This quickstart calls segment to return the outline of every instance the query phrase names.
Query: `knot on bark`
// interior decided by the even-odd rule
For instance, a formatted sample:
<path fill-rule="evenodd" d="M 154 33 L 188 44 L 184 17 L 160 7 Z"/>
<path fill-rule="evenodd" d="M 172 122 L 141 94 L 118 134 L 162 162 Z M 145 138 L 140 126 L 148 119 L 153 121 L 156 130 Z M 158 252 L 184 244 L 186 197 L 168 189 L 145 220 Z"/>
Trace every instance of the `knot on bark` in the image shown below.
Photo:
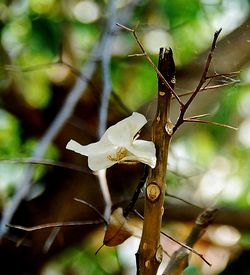
<path fill-rule="evenodd" d="M 158 186 L 156 182 L 152 182 L 149 184 L 148 185 L 146 190 L 147 198 L 152 202 L 156 201 L 159 197 L 161 193 L 160 187 Z"/>

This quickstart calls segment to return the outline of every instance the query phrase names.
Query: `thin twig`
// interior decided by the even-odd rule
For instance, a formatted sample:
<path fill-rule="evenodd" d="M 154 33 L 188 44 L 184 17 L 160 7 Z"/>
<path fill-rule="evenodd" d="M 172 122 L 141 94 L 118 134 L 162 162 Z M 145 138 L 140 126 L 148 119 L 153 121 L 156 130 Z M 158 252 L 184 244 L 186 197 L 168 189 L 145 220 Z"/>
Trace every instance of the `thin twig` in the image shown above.
<path fill-rule="evenodd" d="M 219 77 L 223 77 L 232 76 L 239 75 L 240 73 L 240 71 L 234 71 L 236 72 L 222 73 L 221 74 L 215 73 L 216 74 L 206 76 L 206 79 L 213 78 L 213 79 Z"/>
<path fill-rule="evenodd" d="M 199 206 L 189 202 L 189 201 L 186 200 L 177 196 L 170 194 L 166 192 L 166 196 L 170 197 L 185 203 L 189 205 L 199 209 L 203 209 L 203 208 Z"/>
<path fill-rule="evenodd" d="M 190 233 L 185 242 L 185 243 L 189 248 L 193 248 L 193 247 L 197 241 L 201 238 L 204 233 L 206 229 L 213 221 L 218 210 L 216 209 L 206 209 L 198 216 L 192 229 Z M 169 262 L 163 274 L 167 275 L 171 274 L 178 275 L 182 274 L 183 270 L 188 266 L 188 261 L 189 252 L 185 246 L 183 246 L 177 250 L 171 257 Z M 194 253 L 197 255 L 201 257 L 203 261 L 204 261 L 210 266 L 212 265 L 204 258 L 202 254 L 198 253 L 198 254 Z"/>
<path fill-rule="evenodd" d="M 105 219 L 105 218 L 98 209 L 91 204 L 83 200 L 76 198 L 74 198 L 74 200 L 83 204 L 84 204 L 94 211 L 99 217 L 106 225 L 108 224 L 108 220 Z"/>
<path fill-rule="evenodd" d="M 202 118 L 205 117 L 210 116 L 212 115 L 208 113 L 204 113 L 206 114 L 195 115 L 188 118 L 189 120 L 194 119 Z"/>
<path fill-rule="evenodd" d="M 84 173 L 88 174 L 92 174 L 93 172 L 90 170 L 81 166 L 75 165 L 74 164 L 57 161 L 52 160 L 40 159 L 22 158 L 18 159 L 0 159 L 0 163 L 3 164 L 9 164 L 20 163 L 27 164 L 44 165 L 48 166 L 57 167 L 65 169 L 68 169 Z"/>
<path fill-rule="evenodd" d="M 237 131 L 238 129 L 238 128 L 225 124 L 218 123 L 213 121 L 209 121 L 197 119 L 193 119 L 187 118 L 182 120 L 184 121 L 182 122 L 188 122 L 197 123 L 208 124 L 217 126 L 226 128 L 231 129 Z"/>
<path fill-rule="evenodd" d="M 54 227 L 51 231 L 48 238 L 46 240 L 43 246 L 43 251 L 44 253 L 48 253 L 48 252 L 53 244 L 61 228 L 62 227 Z"/>
<path fill-rule="evenodd" d="M 240 80 L 234 80 L 234 81 L 226 83 L 215 85 L 203 87 L 199 90 L 199 93 L 204 92 L 209 90 L 220 89 L 220 88 L 230 86 L 235 84 L 240 83 Z M 193 91 L 189 91 L 191 92 L 187 92 L 185 93 L 179 94 L 179 97 L 182 97 L 187 96 L 193 94 Z"/>
<path fill-rule="evenodd" d="M 29 227 L 22 226 L 18 225 L 6 224 L 6 227 L 13 228 L 29 232 L 31 232 L 39 230 L 51 228 L 58 227 L 77 226 L 88 225 L 92 225 L 99 224 L 103 223 L 103 220 L 93 220 L 89 221 L 79 221 L 61 222 L 49 223 L 35 226 Z"/>
<path fill-rule="evenodd" d="M 206 260 L 203 255 L 196 250 L 189 246 L 184 243 L 181 242 L 176 239 L 177 238 L 172 237 L 166 233 L 162 231 L 161 230 L 161 234 L 165 236 L 169 239 L 180 245 L 181 247 L 186 249 L 200 257 L 200 258 L 210 266 L 211 266 L 211 263 Z"/>
<path fill-rule="evenodd" d="M 144 47 L 140 41 L 137 34 L 135 30 L 127 27 L 121 24 L 117 23 L 116 24 L 116 25 L 123 29 L 132 33 L 134 37 L 142 52 L 142 54 L 141 55 L 136 54 L 136 56 L 145 56 L 148 61 L 156 72 L 159 77 L 170 91 L 171 91 L 172 94 L 176 99 L 179 102 L 180 106 L 183 106 L 184 104 L 171 86 L 168 82 L 164 77 L 152 60 L 145 50 Z"/>

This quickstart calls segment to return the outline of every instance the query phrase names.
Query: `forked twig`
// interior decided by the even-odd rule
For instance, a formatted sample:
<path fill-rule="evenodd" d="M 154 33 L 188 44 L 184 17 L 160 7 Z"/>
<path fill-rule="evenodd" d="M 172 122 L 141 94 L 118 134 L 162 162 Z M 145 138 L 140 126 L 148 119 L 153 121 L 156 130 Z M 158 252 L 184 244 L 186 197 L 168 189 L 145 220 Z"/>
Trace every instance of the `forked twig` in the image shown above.
<path fill-rule="evenodd" d="M 145 50 L 144 47 L 140 41 L 137 34 L 135 30 L 127 27 L 121 24 L 117 23 L 116 24 L 116 25 L 123 29 L 132 33 L 134 37 L 142 52 L 142 54 L 129 55 L 132 56 L 145 56 L 148 61 L 151 65 L 159 77 L 170 91 L 172 94 L 176 99 L 179 102 L 180 106 L 183 106 L 184 104 L 171 86 L 159 70 L 150 57 Z"/>

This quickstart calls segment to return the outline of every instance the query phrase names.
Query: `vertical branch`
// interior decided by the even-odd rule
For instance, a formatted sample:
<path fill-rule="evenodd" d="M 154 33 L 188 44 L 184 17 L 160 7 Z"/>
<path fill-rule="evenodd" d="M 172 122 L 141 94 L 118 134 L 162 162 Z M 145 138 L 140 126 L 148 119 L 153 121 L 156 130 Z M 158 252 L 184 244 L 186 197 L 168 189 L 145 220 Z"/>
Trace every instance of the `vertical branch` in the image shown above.
<path fill-rule="evenodd" d="M 111 79 L 110 72 L 110 62 L 112 51 L 112 47 L 113 29 L 115 25 L 115 21 L 116 15 L 115 17 L 116 7 L 116 2 L 115 0 L 111 0 L 107 12 L 107 22 L 106 31 L 108 35 L 106 37 L 104 44 L 103 50 L 101 54 L 101 60 L 102 78 L 103 86 L 101 100 L 101 104 L 99 112 L 99 125 L 98 132 L 99 138 L 101 138 L 105 131 L 107 127 L 107 117 L 108 111 L 109 99 L 112 89 Z"/>
<path fill-rule="evenodd" d="M 112 36 L 113 36 L 112 32 L 115 22 L 116 0 L 111 0 L 109 4 L 109 8 L 107 10 L 107 18 L 106 33 L 108 34 L 105 39 L 104 44 L 103 50 L 101 56 L 102 73 L 103 83 L 103 87 L 101 99 L 101 103 L 99 113 L 99 120 L 98 135 L 100 139 L 105 131 L 107 127 L 107 121 L 108 111 L 109 99 L 112 89 L 111 79 L 110 74 L 110 62 L 112 51 L 111 53 L 112 40 Z M 97 172 L 96 174 L 98 178 L 100 187 L 104 201 L 105 207 L 104 212 L 104 216 L 107 220 L 110 217 L 112 204 L 111 197 L 108 186 L 106 176 L 106 169 Z"/>
<path fill-rule="evenodd" d="M 138 268 L 137 273 L 143 275 L 156 274 L 159 266 L 162 260 L 162 248 L 160 244 L 160 236 L 162 217 L 164 210 L 163 206 L 165 193 L 165 186 L 167 167 L 168 150 L 171 140 L 173 126 L 170 120 L 171 91 L 158 75 L 158 103 L 156 116 L 153 122 L 152 129 L 152 139 L 155 144 L 156 148 L 157 163 L 155 169 L 150 169 L 146 189 L 146 193 L 144 207 L 144 223 L 141 241 L 137 255 Z M 171 49 L 161 48 L 160 50 L 158 68 L 159 70 L 171 87 L 173 89 L 175 81 L 175 66 L 173 58 L 173 54 Z"/>
<path fill-rule="evenodd" d="M 190 233 L 185 242 L 185 244 L 192 248 L 194 245 L 202 236 L 205 233 L 206 229 L 213 221 L 217 212 L 217 209 L 206 209 L 198 216 L 192 229 Z M 163 275 L 178 275 L 182 274 L 183 270 L 188 266 L 189 261 L 189 257 L 190 251 L 185 248 L 186 247 L 181 247 L 172 255 L 170 260 L 164 272 L 163 271 Z M 204 257 L 201 258 L 209 265 L 212 265 L 204 259 Z"/>

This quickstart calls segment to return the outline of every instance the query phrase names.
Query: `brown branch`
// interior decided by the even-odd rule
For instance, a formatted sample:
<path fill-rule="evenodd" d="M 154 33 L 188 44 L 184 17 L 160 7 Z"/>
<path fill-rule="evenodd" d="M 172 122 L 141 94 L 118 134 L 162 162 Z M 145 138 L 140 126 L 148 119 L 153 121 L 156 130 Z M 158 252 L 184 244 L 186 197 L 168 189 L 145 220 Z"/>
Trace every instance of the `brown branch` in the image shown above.
<path fill-rule="evenodd" d="M 217 212 L 217 209 L 207 209 L 201 213 L 197 218 L 193 227 L 190 233 L 185 242 L 185 244 L 189 247 L 193 247 L 196 242 L 201 238 L 209 224 L 211 224 L 213 221 Z M 189 255 L 190 251 L 186 249 L 186 248 L 182 246 L 172 255 L 170 260 L 163 274 L 168 275 L 178 275 L 182 274 L 183 270 L 188 266 L 189 259 Z M 201 258 L 209 265 L 211 265 L 200 253 Z"/>
<path fill-rule="evenodd" d="M 136 256 L 137 262 L 137 272 L 141 275 L 145 275 L 156 274 L 159 266 L 162 260 L 162 248 L 160 244 L 160 235 L 163 211 L 163 206 L 165 194 L 165 189 L 167 166 L 168 151 L 172 135 L 172 125 L 170 118 L 171 91 L 162 80 L 162 79 L 158 74 L 158 105 L 155 119 L 154 119 L 152 127 L 152 139 L 155 144 L 156 148 L 157 163 L 155 169 L 149 169 L 149 174 L 147 182 L 144 206 L 144 222 L 142 236 L 138 252 Z M 160 48 L 160 50 L 158 67 L 160 72 L 163 74 L 168 83 L 171 83 L 173 90 L 174 84 L 173 80 L 175 76 L 175 66 L 171 49 Z"/>
<path fill-rule="evenodd" d="M 184 116 L 187 110 L 195 98 L 202 88 L 203 84 L 206 82 L 207 78 L 208 71 L 210 67 L 211 62 L 213 57 L 213 55 L 216 45 L 217 40 L 220 33 L 222 29 L 219 29 L 219 30 L 215 32 L 214 37 L 210 51 L 208 55 L 204 70 L 200 80 L 195 90 L 191 95 L 188 100 L 185 104 L 181 106 L 181 109 L 179 117 L 173 129 L 173 133 L 183 124 L 184 120 Z"/>

